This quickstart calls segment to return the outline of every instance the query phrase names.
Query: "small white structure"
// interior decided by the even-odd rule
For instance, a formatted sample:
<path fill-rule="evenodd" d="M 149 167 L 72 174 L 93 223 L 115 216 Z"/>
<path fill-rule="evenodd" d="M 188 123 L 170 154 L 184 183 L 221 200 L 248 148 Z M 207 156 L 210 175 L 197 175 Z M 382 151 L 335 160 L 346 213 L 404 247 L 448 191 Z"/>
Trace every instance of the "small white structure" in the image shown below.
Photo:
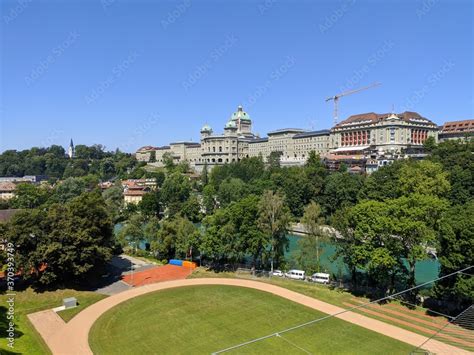
<path fill-rule="evenodd" d="M 67 309 L 77 307 L 77 299 L 74 297 L 71 297 L 63 299 L 63 303 L 64 309 Z"/>

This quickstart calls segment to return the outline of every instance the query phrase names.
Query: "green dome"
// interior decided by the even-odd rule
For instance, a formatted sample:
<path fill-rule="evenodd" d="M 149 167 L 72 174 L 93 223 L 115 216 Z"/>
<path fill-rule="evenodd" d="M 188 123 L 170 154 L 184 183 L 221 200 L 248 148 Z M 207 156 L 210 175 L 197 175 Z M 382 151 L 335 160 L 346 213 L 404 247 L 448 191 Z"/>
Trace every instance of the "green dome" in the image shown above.
<path fill-rule="evenodd" d="M 231 120 L 227 122 L 225 126 L 225 128 L 236 128 L 236 122 Z"/>
<path fill-rule="evenodd" d="M 250 121 L 251 119 L 249 115 L 244 111 L 241 105 L 239 105 L 237 111 L 233 113 L 230 119 L 230 120 L 234 121 L 241 120 L 246 120 Z"/>
<path fill-rule="evenodd" d="M 207 124 L 206 124 L 201 128 L 201 132 L 212 132 L 212 128 Z"/>

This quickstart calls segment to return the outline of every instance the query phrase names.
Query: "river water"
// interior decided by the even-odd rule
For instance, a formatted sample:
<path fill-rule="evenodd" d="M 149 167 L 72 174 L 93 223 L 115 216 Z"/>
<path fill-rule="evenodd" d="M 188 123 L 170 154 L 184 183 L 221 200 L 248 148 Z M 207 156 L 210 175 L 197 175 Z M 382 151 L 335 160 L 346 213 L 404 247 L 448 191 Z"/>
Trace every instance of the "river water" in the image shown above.
<path fill-rule="evenodd" d="M 336 249 L 335 245 L 331 243 L 321 243 L 322 247 L 322 253 L 320 258 L 321 262 L 321 268 L 326 270 L 333 274 L 339 275 L 341 271 L 344 276 L 349 277 L 349 271 L 340 258 L 333 261 L 332 258 L 334 256 Z M 416 280 L 417 284 L 423 283 L 438 278 L 440 265 L 438 261 L 430 258 L 419 262 L 416 265 Z M 299 250 L 298 240 L 305 237 L 292 234 L 288 234 L 287 236 L 289 240 L 289 250 L 285 252 L 285 256 L 289 263 L 295 259 L 295 253 Z M 119 232 L 121 228 L 121 224 L 117 224 L 115 227 L 115 233 Z M 143 241 L 140 246 L 141 249 L 145 249 L 145 245 L 146 241 Z"/>

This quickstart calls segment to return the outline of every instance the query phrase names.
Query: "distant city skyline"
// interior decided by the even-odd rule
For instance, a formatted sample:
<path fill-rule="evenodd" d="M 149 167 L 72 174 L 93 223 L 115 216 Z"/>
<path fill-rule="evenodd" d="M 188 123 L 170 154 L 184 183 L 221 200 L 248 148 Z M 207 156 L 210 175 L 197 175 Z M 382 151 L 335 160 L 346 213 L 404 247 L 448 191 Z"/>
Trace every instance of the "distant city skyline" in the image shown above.
<path fill-rule="evenodd" d="M 279 0 L 218 2 L 185 0 L 160 2 L 109 0 L 63 2 L 6 0 L 1 3 L 1 30 L 0 151 L 58 144 L 67 148 L 72 137 L 74 144 L 102 144 L 109 150 L 120 149 L 131 153 L 143 145 L 158 146 L 181 140 L 199 141 L 199 130 L 206 122 L 218 133 L 238 105 L 242 105 L 252 118 L 254 132 L 264 136 L 270 131 L 286 127 L 314 130 L 332 128 L 333 102 L 324 102 L 327 97 L 378 82 L 383 85 L 340 99 L 339 121 L 353 114 L 414 111 L 440 125 L 447 121 L 470 119 L 474 118 L 473 22 L 474 4 L 469 0 L 443 1 L 397 1 L 385 2 L 345 0 L 316 2 Z"/>

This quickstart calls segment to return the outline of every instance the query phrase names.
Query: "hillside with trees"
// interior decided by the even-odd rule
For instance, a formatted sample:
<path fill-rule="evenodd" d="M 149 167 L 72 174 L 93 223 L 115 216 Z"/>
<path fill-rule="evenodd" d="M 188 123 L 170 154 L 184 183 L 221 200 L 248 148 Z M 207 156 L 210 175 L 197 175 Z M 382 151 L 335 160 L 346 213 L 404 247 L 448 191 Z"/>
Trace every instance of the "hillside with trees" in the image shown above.
<path fill-rule="evenodd" d="M 61 282 L 64 278 L 81 277 L 108 260 L 117 243 L 130 252 L 144 253 L 159 260 L 174 258 L 190 258 L 204 262 L 216 269 L 231 268 L 243 263 L 254 269 L 287 268 L 291 262 L 284 256 L 288 248 L 287 230 L 291 224 L 299 222 L 306 228 L 308 235 L 300 239 L 298 252 L 292 264 L 313 273 L 321 269 L 320 258 L 323 243 L 330 241 L 336 246 L 336 255 L 348 268 L 352 285 L 364 284 L 383 294 L 415 285 L 416 262 L 430 258 L 428 250 L 436 250 L 441 266 L 440 274 L 445 275 L 473 264 L 474 239 L 472 233 L 474 144 L 449 141 L 430 147 L 431 154 L 427 159 L 398 161 L 367 176 L 350 173 L 344 165 L 336 172 L 329 172 L 320 158 L 313 152 L 303 167 L 281 167 L 277 156 L 266 165 L 261 158 L 247 158 L 237 162 L 204 170 L 199 180 L 191 179 L 189 166 L 184 163 L 177 165 L 170 159 L 162 171 L 151 173 L 130 157 L 119 152 L 102 154 L 96 148 L 79 150 L 77 159 L 67 162 L 61 175 L 63 182 L 50 189 L 34 186 L 20 186 L 10 205 L 25 210 L 4 227 L 10 238 L 26 246 L 18 250 L 21 267 L 36 270 L 43 262 L 51 266 L 38 280 L 48 283 Z M 126 177 L 154 177 L 159 188 L 146 194 L 138 205 L 123 205 L 119 178 L 110 189 L 101 191 L 96 187 L 99 181 L 109 176 Z M 472 276 L 460 275 L 454 280 L 439 282 L 430 295 L 460 308 L 473 297 Z M 30 153 L 5 152 L 0 159 L 2 171 L 21 174 L 34 171 L 31 163 L 24 156 Z M 47 148 L 38 160 L 51 158 L 58 149 Z M 113 225 L 118 221 L 123 229 L 113 238 L 111 232 Z M 18 162 L 11 169 L 11 159 L 16 156 Z M 138 251 L 143 242 L 148 251 Z M 81 210 L 81 204 L 91 206 Z M 410 296 L 416 301 L 416 292 Z"/>

